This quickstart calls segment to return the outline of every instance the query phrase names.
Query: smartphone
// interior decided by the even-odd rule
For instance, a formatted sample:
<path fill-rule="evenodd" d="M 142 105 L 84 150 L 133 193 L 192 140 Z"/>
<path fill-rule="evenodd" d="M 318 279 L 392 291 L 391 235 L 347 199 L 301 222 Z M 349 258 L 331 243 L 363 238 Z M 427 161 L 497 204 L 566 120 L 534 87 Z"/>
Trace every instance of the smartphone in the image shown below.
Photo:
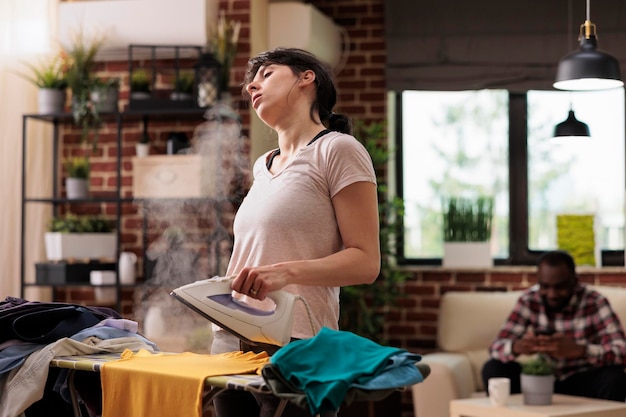
<path fill-rule="evenodd" d="M 534 333 L 536 334 L 534 335 L 542 335 L 549 336 L 553 334 L 554 332 L 554 330 L 548 329 L 535 329 Z"/>

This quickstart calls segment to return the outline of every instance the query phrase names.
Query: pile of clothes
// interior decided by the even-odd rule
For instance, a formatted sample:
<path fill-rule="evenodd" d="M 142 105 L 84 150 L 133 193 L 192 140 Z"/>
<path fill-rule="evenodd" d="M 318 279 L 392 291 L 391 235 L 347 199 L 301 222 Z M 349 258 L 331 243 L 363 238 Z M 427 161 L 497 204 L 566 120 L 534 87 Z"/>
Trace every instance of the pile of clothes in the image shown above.
<path fill-rule="evenodd" d="M 142 349 L 153 352 L 159 351 L 157 346 L 137 333 L 138 323 L 122 318 L 116 311 L 105 307 L 93 307 L 57 302 L 37 302 L 8 296 L 0 305 L 0 417 L 35 417 L 49 415 L 51 409 L 58 410 L 57 416 L 72 415 L 66 378 L 67 370 L 50 370 L 50 362 L 54 357 L 96 354 L 101 353 L 120 353 L 127 349 L 135 351 Z M 95 374 L 93 384 L 94 391 L 93 398 L 96 403 L 100 401 L 100 391 L 99 375 Z M 89 384 L 81 384 L 84 390 L 89 390 Z M 90 398 L 89 392 L 85 392 L 84 398 Z M 62 415 L 62 409 L 68 410 Z"/>

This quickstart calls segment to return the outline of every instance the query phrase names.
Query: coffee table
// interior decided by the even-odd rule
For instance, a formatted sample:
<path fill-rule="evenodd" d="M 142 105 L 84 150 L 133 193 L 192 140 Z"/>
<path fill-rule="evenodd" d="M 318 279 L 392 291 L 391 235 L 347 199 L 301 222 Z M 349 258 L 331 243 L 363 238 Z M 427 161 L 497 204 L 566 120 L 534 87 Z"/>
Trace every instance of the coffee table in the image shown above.
<path fill-rule="evenodd" d="M 578 417 L 626 417 L 626 403 L 555 394 L 551 405 L 538 406 L 527 406 L 523 404 L 523 397 L 521 393 L 510 396 L 504 407 L 493 406 L 487 397 L 454 400 L 450 401 L 450 417 Z"/>

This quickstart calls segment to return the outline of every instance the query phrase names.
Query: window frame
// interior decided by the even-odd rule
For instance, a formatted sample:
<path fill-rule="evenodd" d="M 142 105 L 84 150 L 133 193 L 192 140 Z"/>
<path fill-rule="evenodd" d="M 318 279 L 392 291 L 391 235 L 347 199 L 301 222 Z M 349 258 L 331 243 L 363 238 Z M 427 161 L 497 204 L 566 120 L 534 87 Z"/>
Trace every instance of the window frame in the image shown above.
<path fill-rule="evenodd" d="M 528 229 L 528 159 L 527 136 L 527 116 L 528 102 L 526 92 L 509 92 L 509 211 L 509 258 L 494 258 L 494 265 L 535 265 L 538 258 L 544 251 L 529 250 Z M 397 186 L 396 192 L 399 198 L 403 198 L 403 189 L 404 185 L 402 152 L 403 126 L 402 113 L 403 115 L 402 91 L 395 93 L 394 113 L 395 161 L 395 179 Z M 397 251 L 396 256 L 398 265 L 442 265 L 442 258 L 404 258 L 404 219 L 400 219 L 398 227 Z M 624 250 L 602 250 L 601 266 L 624 266 Z"/>

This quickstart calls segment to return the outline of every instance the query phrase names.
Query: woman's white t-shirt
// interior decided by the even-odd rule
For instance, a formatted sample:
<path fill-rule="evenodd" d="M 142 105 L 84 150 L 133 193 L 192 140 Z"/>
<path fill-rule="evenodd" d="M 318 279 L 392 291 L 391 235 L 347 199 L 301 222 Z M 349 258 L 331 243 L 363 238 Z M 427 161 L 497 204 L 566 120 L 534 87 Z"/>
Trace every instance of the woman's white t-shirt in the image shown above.
<path fill-rule="evenodd" d="M 364 146 L 352 136 L 333 131 L 324 135 L 299 151 L 289 164 L 280 172 L 272 174 L 265 165 L 270 152 L 256 159 L 253 169 L 254 181 L 235 217 L 234 226 L 234 246 L 227 272 L 228 276 L 236 274 L 245 267 L 261 266 L 280 262 L 323 258 L 344 249 L 331 199 L 343 188 L 356 182 L 377 182 L 371 158 Z M 304 298 L 311 310 L 313 330 L 303 303 L 296 300 L 292 338 L 310 338 L 324 326 L 333 329 L 338 329 L 339 307 L 339 287 L 289 285 L 283 288 Z"/>

